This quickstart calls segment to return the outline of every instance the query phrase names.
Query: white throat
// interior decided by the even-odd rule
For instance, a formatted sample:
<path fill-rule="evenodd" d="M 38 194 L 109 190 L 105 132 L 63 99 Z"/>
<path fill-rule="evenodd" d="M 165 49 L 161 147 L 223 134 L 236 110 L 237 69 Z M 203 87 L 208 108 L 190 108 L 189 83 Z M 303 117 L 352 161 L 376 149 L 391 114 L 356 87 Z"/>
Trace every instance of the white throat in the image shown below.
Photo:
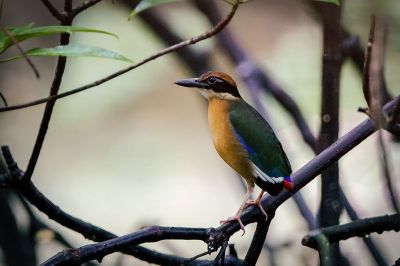
<path fill-rule="evenodd" d="M 238 97 L 236 97 L 229 93 L 223 92 L 225 93 L 220 93 L 213 91 L 215 90 L 205 89 L 199 89 L 199 91 L 203 96 L 209 100 L 210 99 L 215 97 L 216 98 L 220 99 L 233 100 L 238 99 Z"/>

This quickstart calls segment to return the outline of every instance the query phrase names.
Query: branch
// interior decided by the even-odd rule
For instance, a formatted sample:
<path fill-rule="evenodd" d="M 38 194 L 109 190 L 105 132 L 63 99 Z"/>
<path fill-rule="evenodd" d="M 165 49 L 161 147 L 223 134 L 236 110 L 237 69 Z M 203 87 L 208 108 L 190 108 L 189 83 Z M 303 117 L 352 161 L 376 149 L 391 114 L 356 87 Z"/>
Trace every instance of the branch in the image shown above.
<path fill-rule="evenodd" d="M 304 245 L 315 249 L 317 245 L 315 237 L 319 235 L 324 235 L 330 243 L 336 242 L 357 236 L 360 237 L 364 237 L 376 232 L 376 233 L 381 234 L 382 232 L 389 231 L 393 230 L 397 232 L 400 231 L 400 215 L 398 212 L 397 214 L 380 216 L 378 217 L 368 218 L 356 221 L 341 225 L 332 226 L 312 231 L 303 238 L 302 243 Z"/>
<path fill-rule="evenodd" d="M 100 85 L 115 78 L 132 70 L 146 63 L 165 55 L 187 46 L 191 45 L 209 38 L 219 33 L 230 21 L 233 17 L 240 3 L 238 0 L 232 7 L 231 12 L 222 20 L 210 30 L 200 35 L 196 36 L 184 41 L 164 49 L 142 60 L 135 64 L 131 65 L 112 74 L 103 78 L 88 84 L 66 92 L 33 101 L 27 103 L 14 105 L 0 108 L 0 112 L 2 112 L 14 110 L 33 106 L 47 102 L 52 100 L 59 99 L 69 96 Z"/>
<path fill-rule="evenodd" d="M 40 154 L 50 122 L 53 110 L 55 105 L 56 99 L 51 99 L 53 100 L 48 101 L 45 108 L 39 129 L 33 149 L 28 164 L 26 172 L 23 178 L 26 181 L 31 180 L 32 176 L 38 160 Z M 50 97 L 56 96 L 59 90 L 64 72 L 66 64 L 66 57 L 59 56 L 57 62 L 56 68 L 52 84 L 50 90 Z M 71 4 L 69 0 L 65 0 L 65 10 L 64 10 L 68 17 L 61 21 L 61 25 L 72 25 L 72 18 L 69 19 L 69 15 L 71 11 Z M 60 45 L 66 45 L 69 43 L 70 35 L 68 34 L 61 34 L 60 41 Z"/>
<path fill-rule="evenodd" d="M 375 120 L 379 128 L 386 127 L 387 121 L 392 118 L 386 119 L 382 113 L 382 93 L 384 81 L 383 67 L 384 63 L 384 50 L 386 37 L 385 34 L 386 31 L 380 23 L 376 24 L 374 15 L 372 17 L 368 44 L 365 57 L 366 56 L 363 77 L 363 88 L 364 96 L 368 105 L 368 115 Z M 388 188 L 392 206 L 395 211 L 399 212 L 399 205 L 395 189 L 392 183 L 392 175 L 389 166 L 389 160 L 384 141 L 383 140 L 382 133 L 379 129 L 378 136 L 378 142 L 381 158 L 381 166 L 384 178 Z M 397 105 L 396 107 L 394 112 L 396 112 Z"/>
<path fill-rule="evenodd" d="M 369 117 L 322 152 L 292 175 L 293 181 L 295 185 L 293 192 L 284 191 L 275 197 L 263 197 L 261 204 L 268 214 L 272 214 L 278 207 L 295 193 L 316 177 L 316 176 L 377 130 L 374 123 Z M 65 226 L 80 233 L 86 237 L 96 241 L 103 241 L 116 236 L 100 228 L 94 226 L 76 218 L 62 211 L 35 188 L 32 183 L 27 184 L 20 181 L 21 174 L 15 162 L 12 158 L 7 147 L 2 147 L 3 154 L 10 171 L 12 178 L 0 181 L 4 185 L 12 185 L 18 189 L 25 198 L 32 204 L 51 218 Z M 178 265 L 182 263 L 186 260 L 179 257 L 162 254 L 151 251 L 141 247 L 131 247 L 122 250 L 125 252 L 129 251 L 139 258 L 148 261 L 153 258 L 153 263 L 162 262 L 159 264 L 168 265 Z M 213 241 L 209 243 L 209 247 L 216 247 L 221 245 L 234 233 L 241 229 L 237 223 L 227 223 L 213 230 L 207 231 L 213 234 Z M 249 207 L 243 213 L 241 219 L 245 225 L 256 221 L 263 216 L 257 207 Z M 384 109 L 386 113 L 393 110 L 396 99 L 387 104 Z"/>
<path fill-rule="evenodd" d="M 323 150 L 338 139 L 339 127 L 339 111 L 340 89 L 340 78 L 343 61 L 343 41 L 345 40 L 341 25 L 341 6 L 334 5 L 330 3 L 316 2 L 314 0 L 313 4 L 321 19 L 323 32 L 322 71 L 322 81 L 321 112 L 320 117 L 321 125 L 318 140 L 318 151 Z M 342 206 L 339 195 L 339 165 L 335 163 L 321 174 L 321 194 L 319 214 L 319 226 L 323 227 L 338 224 L 342 210 Z M 329 262 L 333 265 L 340 265 L 342 260 L 342 256 L 340 251 L 339 244 L 330 246 Z M 320 258 L 321 262 L 324 258 Z"/>
<path fill-rule="evenodd" d="M 370 106 L 371 97 L 370 94 L 371 89 L 370 82 L 371 77 L 370 70 L 371 61 L 373 44 L 374 42 L 375 22 L 375 18 L 373 15 L 371 18 L 371 23 L 369 35 L 368 40 L 367 47 L 365 51 L 365 58 L 364 62 L 362 84 L 363 94 L 365 99 L 368 106 Z"/>
<path fill-rule="evenodd" d="M 64 21 L 66 17 L 66 15 L 58 11 L 49 1 L 50 0 L 42 0 L 42 2 L 53 16 L 58 20 L 60 21 Z"/>
<path fill-rule="evenodd" d="M 244 264 L 247 265 L 256 265 L 257 262 L 260 254 L 264 245 L 265 240 L 269 229 L 269 226 L 274 216 L 274 214 L 269 214 L 267 220 L 262 219 L 262 220 L 257 222 L 257 226 L 251 243 L 247 253 L 244 260 Z"/>
<path fill-rule="evenodd" d="M 130 246 L 135 246 L 144 243 L 156 242 L 161 240 L 168 239 L 199 240 L 206 241 L 204 242 L 210 241 L 209 239 L 208 229 L 200 228 L 189 228 L 169 227 L 151 226 L 130 234 L 94 244 L 87 245 L 76 249 L 63 250 L 42 264 L 42 266 L 59 265 L 78 265 L 91 260 L 96 260 L 101 261 L 103 257 L 111 253 L 122 250 Z"/>

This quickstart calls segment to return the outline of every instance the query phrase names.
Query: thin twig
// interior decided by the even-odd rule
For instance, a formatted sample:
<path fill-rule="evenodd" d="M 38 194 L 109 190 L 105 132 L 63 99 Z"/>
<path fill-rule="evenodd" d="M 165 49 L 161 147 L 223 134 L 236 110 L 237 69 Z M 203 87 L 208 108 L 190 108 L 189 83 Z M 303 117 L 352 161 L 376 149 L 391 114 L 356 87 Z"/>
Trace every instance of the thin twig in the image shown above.
<path fill-rule="evenodd" d="M 53 100 L 48 101 L 45 108 L 39 129 L 33 149 L 28 164 L 25 174 L 23 179 L 26 181 L 30 180 L 32 176 L 38 160 L 45 138 L 51 118 L 53 110 L 55 105 L 56 99 L 51 99 Z M 64 73 L 67 58 L 59 55 L 57 62 L 56 68 L 49 95 L 51 96 L 56 96 L 59 90 Z M 70 35 L 63 33 L 60 37 L 60 45 L 67 45 L 70 39 Z M 72 0 L 65 0 L 65 13 L 70 14 L 72 6 Z M 72 18 L 69 16 L 61 22 L 61 25 L 72 25 Z"/>
<path fill-rule="evenodd" d="M 367 46 L 365 52 L 365 56 L 362 80 L 362 86 L 364 97 L 368 106 L 370 106 L 371 97 L 370 92 L 371 88 L 370 83 L 371 76 L 370 71 L 372 52 L 374 40 L 375 30 L 375 16 L 371 16 L 371 23 L 368 41 Z"/>
<path fill-rule="evenodd" d="M 209 38 L 215 35 L 221 31 L 230 21 L 233 17 L 240 3 L 236 3 L 232 8 L 229 14 L 221 21 L 210 30 L 200 35 L 196 36 L 184 41 L 166 48 L 142 60 L 137 63 L 120 70 L 108 76 L 88 84 L 66 92 L 33 101 L 27 103 L 14 105 L 6 107 L 0 108 L 0 112 L 2 112 L 14 110 L 33 106 L 47 102 L 51 100 L 60 99 L 80 92 L 100 85 L 115 78 L 132 70 L 148 62 L 170 53 L 187 46 L 191 45 Z"/>
<path fill-rule="evenodd" d="M 4 104 L 4 106 L 6 106 L 7 108 L 8 104 L 7 101 L 5 97 L 1 91 L 0 93 L 0 97 Z"/>
<path fill-rule="evenodd" d="M 0 25 L 1 30 L 3 31 L 6 36 L 10 38 L 13 43 L 17 48 L 19 50 L 20 54 L 25 60 L 30 67 L 38 80 L 40 78 L 40 74 L 38 70 L 34 64 L 31 60 L 26 54 L 24 50 L 16 39 L 10 31 L 6 28 Z"/>

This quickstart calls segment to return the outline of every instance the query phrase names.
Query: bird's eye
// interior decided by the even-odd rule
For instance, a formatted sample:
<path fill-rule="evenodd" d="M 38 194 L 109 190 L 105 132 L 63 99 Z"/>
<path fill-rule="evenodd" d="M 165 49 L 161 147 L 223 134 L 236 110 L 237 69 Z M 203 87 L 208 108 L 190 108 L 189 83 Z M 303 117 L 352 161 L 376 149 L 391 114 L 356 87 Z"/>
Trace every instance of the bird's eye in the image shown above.
<path fill-rule="evenodd" d="M 217 81 L 218 80 L 214 77 L 210 77 L 207 79 L 207 83 L 211 84 L 215 84 Z"/>

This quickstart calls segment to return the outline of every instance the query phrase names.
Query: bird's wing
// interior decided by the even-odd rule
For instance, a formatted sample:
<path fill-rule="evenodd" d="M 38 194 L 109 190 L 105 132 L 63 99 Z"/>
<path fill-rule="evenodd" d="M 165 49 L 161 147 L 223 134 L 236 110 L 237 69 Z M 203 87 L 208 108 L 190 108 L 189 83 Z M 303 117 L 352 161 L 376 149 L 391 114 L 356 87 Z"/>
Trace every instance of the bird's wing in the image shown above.
<path fill-rule="evenodd" d="M 230 103 L 229 113 L 229 117 L 233 130 L 241 143 L 248 153 L 249 157 L 253 164 L 254 171 L 258 176 L 266 181 L 273 183 L 282 182 L 282 180 L 274 180 L 272 182 L 267 178 L 275 177 L 277 178 L 290 176 L 291 172 L 291 167 L 288 159 L 283 149 L 281 144 L 270 126 L 257 111 L 243 100 L 235 100 Z"/>

